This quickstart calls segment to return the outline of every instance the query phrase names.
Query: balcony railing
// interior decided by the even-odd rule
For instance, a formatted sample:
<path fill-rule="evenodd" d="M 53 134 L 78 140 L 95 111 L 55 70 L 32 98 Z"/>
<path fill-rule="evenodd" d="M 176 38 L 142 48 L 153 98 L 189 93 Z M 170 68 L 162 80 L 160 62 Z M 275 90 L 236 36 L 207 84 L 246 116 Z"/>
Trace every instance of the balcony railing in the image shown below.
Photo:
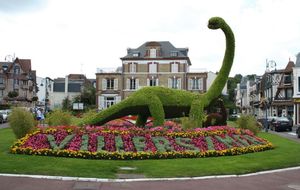
<path fill-rule="evenodd" d="M 292 100 L 292 97 L 277 97 L 279 98 L 275 98 L 274 101 L 288 101 Z"/>

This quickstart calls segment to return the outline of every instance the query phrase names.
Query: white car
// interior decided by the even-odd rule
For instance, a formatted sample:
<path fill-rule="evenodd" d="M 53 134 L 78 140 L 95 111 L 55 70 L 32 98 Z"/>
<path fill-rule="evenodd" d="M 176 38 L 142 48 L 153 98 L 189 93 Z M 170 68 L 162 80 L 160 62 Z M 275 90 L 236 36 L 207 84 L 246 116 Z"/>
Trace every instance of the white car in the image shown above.
<path fill-rule="evenodd" d="M 3 122 L 7 122 L 8 120 L 8 113 L 9 115 L 8 111 L 4 110 L 0 110 L 0 114 L 2 114 L 3 120 Z"/>

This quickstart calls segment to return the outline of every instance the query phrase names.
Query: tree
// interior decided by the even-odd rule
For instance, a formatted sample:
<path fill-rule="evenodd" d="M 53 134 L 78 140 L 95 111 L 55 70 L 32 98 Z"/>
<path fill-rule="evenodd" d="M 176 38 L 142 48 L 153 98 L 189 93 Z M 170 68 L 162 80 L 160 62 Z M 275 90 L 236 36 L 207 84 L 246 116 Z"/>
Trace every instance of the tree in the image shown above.
<path fill-rule="evenodd" d="M 8 91 L 8 97 L 10 98 L 14 98 L 18 96 L 19 95 L 18 92 L 14 91 L 10 91 L 9 93 Z"/>
<path fill-rule="evenodd" d="M 71 108 L 71 99 L 70 101 L 69 96 L 67 96 L 67 97 L 63 99 L 62 104 L 62 109 L 65 110 L 70 110 Z"/>
<path fill-rule="evenodd" d="M 80 95 L 74 97 L 73 99 L 73 103 L 78 102 L 85 103 L 83 104 L 87 107 L 94 107 L 96 104 L 96 91 L 95 87 L 91 84 L 86 84 L 85 86 L 84 84 L 83 90 Z"/>

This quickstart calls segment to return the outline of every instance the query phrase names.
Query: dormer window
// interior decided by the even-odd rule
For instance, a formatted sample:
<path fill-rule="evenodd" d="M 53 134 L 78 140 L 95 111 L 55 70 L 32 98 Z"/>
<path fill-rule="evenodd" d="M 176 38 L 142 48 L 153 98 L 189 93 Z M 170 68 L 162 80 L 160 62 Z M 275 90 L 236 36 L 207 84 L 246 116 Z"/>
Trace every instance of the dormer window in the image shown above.
<path fill-rule="evenodd" d="M 133 52 L 132 56 L 135 57 L 139 57 L 139 52 Z"/>
<path fill-rule="evenodd" d="M 153 48 L 151 49 L 150 50 L 150 58 L 156 58 L 157 56 L 157 50 Z"/>
<path fill-rule="evenodd" d="M 177 57 L 178 56 L 178 52 L 176 51 L 172 51 L 171 53 L 170 51 L 170 56 L 173 57 Z"/>
<path fill-rule="evenodd" d="M 14 69 L 14 73 L 16 74 L 20 74 L 20 67 L 19 66 L 15 66 Z"/>

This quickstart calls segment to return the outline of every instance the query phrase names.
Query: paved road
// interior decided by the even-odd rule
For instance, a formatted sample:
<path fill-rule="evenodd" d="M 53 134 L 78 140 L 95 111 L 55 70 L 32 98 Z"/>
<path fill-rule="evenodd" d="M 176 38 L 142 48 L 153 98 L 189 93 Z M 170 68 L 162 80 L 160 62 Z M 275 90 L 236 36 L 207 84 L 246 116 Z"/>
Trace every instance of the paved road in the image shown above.
<path fill-rule="evenodd" d="M 273 133 L 271 134 L 276 134 L 283 137 L 287 138 L 300 143 L 300 138 L 297 138 L 296 129 L 295 125 L 292 130 L 293 131 L 283 131 L 277 132 L 269 130 L 268 132 Z"/>
<path fill-rule="evenodd" d="M 0 124 L 0 130 L 1 128 L 5 128 L 9 127 L 9 123 L 7 122 L 8 123 L 4 123 Z"/>
<path fill-rule="evenodd" d="M 156 181 L 125 182 L 96 182 L 76 181 L 68 180 L 70 181 L 43 179 L 38 179 L 22 177 L 0 177 L 0 189 L 3 190 L 75 190 L 126 190 L 130 189 L 135 190 L 156 190 L 160 189 L 167 190 L 227 190 L 235 189 L 252 190 L 300 190 L 300 168 L 288 171 L 284 171 L 266 174 L 262 174 L 250 176 L 204 179 L 188 180 Z"/>

